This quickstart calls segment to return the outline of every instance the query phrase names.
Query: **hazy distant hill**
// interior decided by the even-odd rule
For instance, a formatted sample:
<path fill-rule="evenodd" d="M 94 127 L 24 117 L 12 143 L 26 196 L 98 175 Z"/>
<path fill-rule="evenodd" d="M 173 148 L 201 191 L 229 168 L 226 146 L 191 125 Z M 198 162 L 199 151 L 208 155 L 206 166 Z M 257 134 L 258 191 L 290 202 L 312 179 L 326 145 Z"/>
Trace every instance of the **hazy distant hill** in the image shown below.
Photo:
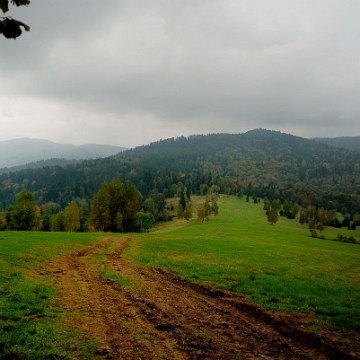
<path fill-rule="evenodd" d="M 72 160 L 96 158 L 102 158 L 116 154 L 126 149 L 127 148 L 117 146 L 89 144 L 79 146 L 68 144 L 61 144 L 52 142 L 48 140 L 24 138 L 5 141 L 0 141 L 0 168 L 17 166 L 49 159 L 68 159 Z"/>
<path fill-rule="evenodd" d="M 325 138 L 314 138 L 315 141 L 327 144 L 327 145 L 347 149 L 358 151 L 360 152 L 360 136 L 355 136 L 357 137 L 345 137 Z"/>

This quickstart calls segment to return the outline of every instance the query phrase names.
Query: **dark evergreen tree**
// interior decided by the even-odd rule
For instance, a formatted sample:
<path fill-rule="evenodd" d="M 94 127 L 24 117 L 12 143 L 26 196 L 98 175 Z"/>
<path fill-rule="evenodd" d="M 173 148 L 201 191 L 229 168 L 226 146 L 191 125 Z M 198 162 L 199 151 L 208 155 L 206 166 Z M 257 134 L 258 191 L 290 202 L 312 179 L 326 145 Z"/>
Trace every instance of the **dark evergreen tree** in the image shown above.
<path fill-rule="evenodd" d="M 187 204 L 185 197 L 184 191 L 181 191 L 179 203 L 179 205 L 181 205 L 183 210 L 185 210 L 186 206 L 186 202 Z"/>

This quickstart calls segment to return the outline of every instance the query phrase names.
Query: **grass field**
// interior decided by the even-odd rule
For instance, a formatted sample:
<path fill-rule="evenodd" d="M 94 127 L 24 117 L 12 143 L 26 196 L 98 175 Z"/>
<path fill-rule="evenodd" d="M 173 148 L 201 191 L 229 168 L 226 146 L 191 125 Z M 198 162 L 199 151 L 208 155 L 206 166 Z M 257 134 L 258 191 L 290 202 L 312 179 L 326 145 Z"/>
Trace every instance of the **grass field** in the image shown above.
<path fill-rule="evenodd" d="M 57 291 L 56 283 L 47 275 L 39 277 L 32 275 L 35 269 L 41 269 L 46 261 L 49 261 L 64 253 L 85 247 L 98 241 L 98 234 L 23 232 L 0 232 L 0 359 L 66 359 L 74 357 L 78 354 L 82 354 L 83 358 L 92 358 L 94 344 L 90 341 L 83 341 L 80 334 L 73 334 L 61 325 L 60 318 L 64 316 L 62 304 L 58 304 L 54 301 Z"/>
<path fill-rule="evenodd" d="M 320 315 L 322 320 L 345 331 L 350 330 L 360 331 L 360 245 L 310 238 L 308 227 L 300 225 L 296 220 L 280 219 L 273 227 L 268 223 L 261 204 L 248 203 L 237 198 L 224 196 L 221 201 L 219 216 L 203 224 L 194 219 L 186 226 L 166 233 L 166 227 L 171 230 L 173 224 L 166 224 L 156 232 L 139 237 L 128 254 L 135 260 L 141 263 L 156 267 L 162 267 L 192 281 L 246 294 L 257 303 L 267 309 L 285 311 L 312 312 Z M 334 239 L 339 234 L 360 238 L 360 232 L 341 229 L 328 228 L 322 233 L 327 239 Z"/>
<path fill-rule="evenodd" d="M 360 245 L 310 238 L 308 229 L 294 220 L 280 219 L 273 227 L 268 223 L 261 204 L 246 203 L 243 199 L 223 196 L 220 205 L 219 216 L 203 224 L 194 219 L 187 223 L 177 220 L 161 225 L 157 230 L 147 234 L 132 234 L 132 242 L 124 255 L 140 263 L 162 268 L 195 282 L 246 294 L 253 301 L 267 309 L 283 311 L 318 314 L 314 321 L 327 326 L 333 325 L 345 333 L 352 330 L 360 333 Z M 46 274 L 46 263 L 66 253 L 89 246 L 99 241 L 100 234 L 85 233 L 0 232 L 0 359 L 94 359 L 95 343 L 80 333 L 75 334 L 63 325 L 61 319 L 66 316 L 64 305 L 56 302 L 58 286 L 50 274 Z M 334 239 L 339 234 L 360 239 L 360 231 L 328 228 L 323 233 L 327 239 Z M 99 266 L 99 272 L 110 279 L 113 274 L 107 274 Z M 124 286 L 128 285 L 129 279 L 123 278 Z M 39 277 L 42 268 L 45 274 Z M 199 198 L 194 198 L 194 202 L 200 202 Z"/>

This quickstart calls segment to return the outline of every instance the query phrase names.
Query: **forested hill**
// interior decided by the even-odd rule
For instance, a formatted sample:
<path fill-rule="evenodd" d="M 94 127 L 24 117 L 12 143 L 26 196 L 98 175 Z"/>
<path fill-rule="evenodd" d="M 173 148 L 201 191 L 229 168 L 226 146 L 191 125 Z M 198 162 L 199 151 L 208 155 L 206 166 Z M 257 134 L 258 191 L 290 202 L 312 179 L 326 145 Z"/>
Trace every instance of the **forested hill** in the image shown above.
<path fill-rule="evenodd" d="M 326 144 L 328 145 L 346 149 L 355 150 L 359 152 L 360 152 L 360 136 L 357 136 L 353 137 L 346 137 L 326 138 L 314 138 L 315 141 Z"/>
<path fill-rule="evenodd" d="M 18 170 L 41 168 L 47 166 L 64 166 L 70 164 L 72 164 L 83 161 L 81 160 L 73 160 L 54 158 L 50 158 L 52 159 L 43 160 L 35 162 L 27 163 L 27 164 L 10 167 L 0 168 L 0 174 L 13 172 L 20 171 Z"/>
<path fill-rule="evenodd" d="M 185 185 L 193 193 L 204 193 L 210 186 L 217 186 L 222 193 L 237 194 L 251 193 L 260 196 L 286 198 L 300 202 L 310 197 L 319 204 L 328 201 L 338 201 L 344 209 L 356 207 L 359 202 L 360 185 L 360 153 L 343 149 L 334 148 L 314 141 L 278 132 L 259 129 L 242 134 L 224 134 L 200 135 L 164 140 L 139 147 L 105 159 L 89 160 L 72 165 L 23 170 L 13 173 L 0 175 L 0 200 L 2 209 L 14 203 L 16 195 L 24 188 L 34 193 L 35 199 L 39 205 L 49 202 L 56 202 L 64 208 L 74 198 L 86 208 L 94 194 L 98 191 L 103 182 L 118 178 L 123 182 L 130 181 L 136 185 L 144 199 L 153 193 L 161 193 L 168 197 L 179 193 Z"/>

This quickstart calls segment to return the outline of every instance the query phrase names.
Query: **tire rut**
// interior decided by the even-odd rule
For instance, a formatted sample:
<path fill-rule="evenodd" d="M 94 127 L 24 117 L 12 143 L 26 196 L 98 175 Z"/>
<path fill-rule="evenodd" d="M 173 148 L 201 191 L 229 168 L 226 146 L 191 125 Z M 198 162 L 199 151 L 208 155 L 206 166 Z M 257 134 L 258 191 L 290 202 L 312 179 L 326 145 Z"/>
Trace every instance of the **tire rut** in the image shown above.
<path fill-rule="evenodd" d="M 322 339 L 293 326 L 290 321 L 279 320 L 258 306 L 248 303 L 243 296 L 194 284 L 158 269 L 149 268 L 137 265 L 127 258 L 122 257 L 122 253 L 130 243 L 131 238 L 118 239 L 106 237 L 97 245 L 86 250 L 61 257 L 56 263 L 51 264 L 50 270 L 61 286 L 60 299 L 72 316 L 65 321 L 67 325 L 85 332 L 100 343 L 97 354 L 103 358 L 124 359 L 278 359 L 345 359 L 357 359 L 326 343 Z M 109 254 L 101 260 L 100 267 L 129 280 L 132 285 L 124 286 L 113 280 L 104 280 L 94 259 L 101 248 Z"/>

